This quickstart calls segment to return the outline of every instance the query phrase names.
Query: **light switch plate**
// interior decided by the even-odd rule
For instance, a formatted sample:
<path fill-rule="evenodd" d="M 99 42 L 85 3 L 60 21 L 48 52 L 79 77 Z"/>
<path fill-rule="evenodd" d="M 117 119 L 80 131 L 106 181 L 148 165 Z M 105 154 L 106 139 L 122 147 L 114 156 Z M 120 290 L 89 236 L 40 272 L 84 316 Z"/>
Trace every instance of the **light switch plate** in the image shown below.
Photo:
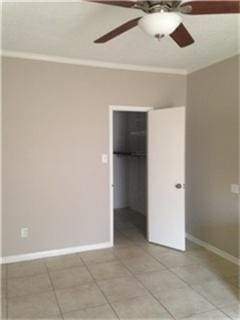
<path fill-rule="evenodd" d="M 240 186 L 237 184 L 231 184 L 231 192 L 234 194 L 240 194 Z"/>
<path fill-rule="evenodd" d="M 108 162 L 108 155 L 106 154 L 102 154 L 101 159 L 102 159 L 102 163 L 107 164 Z"/>

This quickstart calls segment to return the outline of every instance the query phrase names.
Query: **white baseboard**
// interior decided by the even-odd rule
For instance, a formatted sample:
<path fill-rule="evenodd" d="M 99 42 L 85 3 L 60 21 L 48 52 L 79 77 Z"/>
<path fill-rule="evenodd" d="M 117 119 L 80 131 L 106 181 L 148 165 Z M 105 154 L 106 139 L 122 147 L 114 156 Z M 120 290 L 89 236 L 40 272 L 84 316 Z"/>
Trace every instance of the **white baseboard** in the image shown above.
<path fill-rule="evenodd" d="M 237 258 L 222 250 L 217 248 L 218 247 L 213 246 L 208 243 L 197 238 L 187 233 L 186 234 L 186 238 L 191 241 L 218 255 L 235 264 L 240 265 L 240 259 Z"/>
<path fill-rule="evenodd" d="M 10 256 L 1 257 L 0 260 L 0 264 L 3 264 L 17 262 L 33 260 L 43 258 L 58 256 L 63 255 L 76 253 L 95 250 L 103 249 L 112 247 L 114 245 L 110 242 L 106 242 L 104 243 L 94 244 L 82 246 L 66 248 L 53 250 L 37 252 L 25 254 Z"/>

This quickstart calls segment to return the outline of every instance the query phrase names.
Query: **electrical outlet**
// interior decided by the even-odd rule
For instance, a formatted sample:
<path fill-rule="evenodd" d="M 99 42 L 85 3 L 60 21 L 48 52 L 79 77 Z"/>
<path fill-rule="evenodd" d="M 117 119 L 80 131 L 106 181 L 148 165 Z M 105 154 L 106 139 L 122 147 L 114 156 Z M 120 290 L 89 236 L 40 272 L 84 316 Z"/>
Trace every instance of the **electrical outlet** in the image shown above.
<path fill-rule="evenodd" d="M 231 184 L 231 193 L 236 194 L 240 194 L 240 186 L 237 184 Z"/>
<path fill-rule="evenodd" d="M 27 238 L 29 234 L 29 229 L 27 227 L 23 227 L 22 229 L 21 227 L 21 238 Z"/>

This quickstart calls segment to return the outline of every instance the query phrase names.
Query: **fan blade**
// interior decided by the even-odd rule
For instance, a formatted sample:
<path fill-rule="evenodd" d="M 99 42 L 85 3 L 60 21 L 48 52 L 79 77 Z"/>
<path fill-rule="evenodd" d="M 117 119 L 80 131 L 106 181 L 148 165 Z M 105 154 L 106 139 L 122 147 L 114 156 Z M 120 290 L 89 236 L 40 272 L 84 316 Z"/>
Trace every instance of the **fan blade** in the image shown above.
<path fill-rule="evenodd" d="M 138 18 L 133 19 L 129 21 L 114 29 L 108 33 L 94 41 L 94 43 L 104 43 L 110 40 L 127 31 L 137 26 L 138 22 L 141 18 L 142 17 L 138 17 Z"/>
<path fill-rule="evenodd" d="M 92 2 L 101 4 L 105 4 L 110 5 L 124 7 L 129 8 L 134 7 L 134 5 L 139 1 L 103 1 L 99 0 L 101 1 L 95 0 L 88 0 L 88 2 Z"/>
<path fill-rule="evenodd" d="M 196 1 L 186 2 L 179 8 L 183 8 L 189 6 L 193 9 L 188 12 L 184 12 L 187 14 L 193 15 L 208 14 L 225 14 L 236 13 L 240 13 L 240 2 L 239 0 L 227 1 L 221 1 L 217 0 L 209 1 L 204 0 L 206 1 Z"/>
<path fill-rule="evenodd" d="M 170 35 L 173 40 L 181 47 L 185 47 L 190 45 L 195 42 L 194 41 L 194 40 L 188 31 L 182 23 L 181 23 L 177 29 Z"/>

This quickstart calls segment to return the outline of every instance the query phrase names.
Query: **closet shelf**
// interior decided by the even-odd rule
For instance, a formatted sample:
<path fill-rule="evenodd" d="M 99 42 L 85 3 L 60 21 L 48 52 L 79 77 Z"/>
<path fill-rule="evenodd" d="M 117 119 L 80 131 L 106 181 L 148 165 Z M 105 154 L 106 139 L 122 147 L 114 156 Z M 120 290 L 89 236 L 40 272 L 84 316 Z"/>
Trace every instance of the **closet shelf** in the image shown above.
<path fill-rule="evenodd" d="M 130 135 L 141 136 L 146 136 L 146 131 L 144 130 L 140 131 L 130 131 Z"/>
<path fill-rule="evenodd" d="M 140 158 L 144 158 L 146 157 L 146 153 L 144 152 L 128 152 L 114 151 L 114 155 L 122 157 L 131 157 Z"/>

